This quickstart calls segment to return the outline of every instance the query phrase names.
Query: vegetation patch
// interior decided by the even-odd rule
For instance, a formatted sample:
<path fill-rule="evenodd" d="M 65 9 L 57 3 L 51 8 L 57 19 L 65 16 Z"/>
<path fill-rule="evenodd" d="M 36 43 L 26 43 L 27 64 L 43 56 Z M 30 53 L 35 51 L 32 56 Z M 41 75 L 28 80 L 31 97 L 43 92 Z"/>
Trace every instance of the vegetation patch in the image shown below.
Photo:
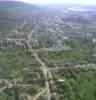
<path fill-rule="evenodd" d="M 91 69 L 91 71 L 87 71 L 73 70 L 67 71 L 61 70 L 57 72 L 54 72 L 53 76 L 54 75 L 55 82 L 58 89 L 59 97 L 60 100 L 65 100 L 63 99 L 70 100 L 96 100 L 96 90 L 95 86 L 96 82 L 96 71 L 92 71 Z M 61 82 L 60 83 L 60 79 L 65 80 Z"/>
<path fill-rule="evenodd" d="M 44 88 L 44 83 L 45 83 L 43 74 L 41 70 L 40 71 L 40 66 L 35 60 L 33 56 L 27 51 L 23 49 L 25 48 L 16 47 L 14 48 L 2 50 L 0 50 L 0 80 L 4 79 L 8 80 L 12 85 L 13 83 L 13 88 L 12 86 L 11 91 L 9 88 L 5 90 L 3 94 L 0 95 L 0 100 L 2 99 L 2 100 L 14 100 L 10 98 L 15 98 L 15 100 L 22 100 L 20 99 L 16 99 L 18 96 L 18 98 L 22 98 L 21 94 L 24 93 L 29 94 L 33 96 L 37 94 L 40 90 L 40 89 Z M 3 95 L 5 99 L 3 99 L 2 98 Z M 16 86 L 15 84 L 16 81 Z"/>

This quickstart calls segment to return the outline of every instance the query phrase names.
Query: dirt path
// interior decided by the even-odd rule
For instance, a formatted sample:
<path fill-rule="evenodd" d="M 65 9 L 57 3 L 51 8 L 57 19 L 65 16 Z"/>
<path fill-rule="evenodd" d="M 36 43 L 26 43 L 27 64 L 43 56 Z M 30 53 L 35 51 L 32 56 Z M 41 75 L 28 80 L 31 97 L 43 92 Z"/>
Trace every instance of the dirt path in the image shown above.
<path fill-rule="evenodd" d="M 44 89 L 38 93 L 32 100 L 37 100 L 39 96 L 40 97 L 44 92 L 45 94 L 46 89 Z"/>

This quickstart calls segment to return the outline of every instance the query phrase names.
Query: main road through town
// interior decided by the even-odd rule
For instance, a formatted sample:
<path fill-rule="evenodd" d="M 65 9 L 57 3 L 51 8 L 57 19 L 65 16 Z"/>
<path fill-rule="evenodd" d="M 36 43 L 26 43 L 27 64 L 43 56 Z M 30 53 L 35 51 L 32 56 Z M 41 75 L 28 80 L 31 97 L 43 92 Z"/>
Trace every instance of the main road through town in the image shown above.
<path fill-rule="evenodd" d="M 47 68 L 44 62 L 40 59 L 38 55 L 32 47 L 33 46 L 29 43 L 32 43 L 32 35 L 35 31 L 35 29 L 36 31 L 38 27 L 38 23 L 33 30 L 29 33 L 27 43 L 29 51 L 33 53 L 32 54 L 36 60 L 37 61 L 41 64 L 41 69 L 45 77 L 45 84 L 46 88 L 47 100 L 51 100 L 51 96 L 50 89 L 47 77 Z"/>

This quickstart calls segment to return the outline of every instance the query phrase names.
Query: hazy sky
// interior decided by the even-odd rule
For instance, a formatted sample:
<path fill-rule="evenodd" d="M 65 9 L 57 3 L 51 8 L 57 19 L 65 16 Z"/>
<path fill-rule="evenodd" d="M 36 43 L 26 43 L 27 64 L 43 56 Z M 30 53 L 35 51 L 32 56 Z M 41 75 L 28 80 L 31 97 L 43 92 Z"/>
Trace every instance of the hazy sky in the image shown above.
<path fill-rule="evenodd" d="M 63 3 L 67 4 L 65 3 L 75 4 L 96 4 L 96 0 L 19 0 L 17 1 L 22 1 L 32 3 L 40 3 L 38 4 L 45 3 L 54 4 L 59 3 L 57 4 Z"/>

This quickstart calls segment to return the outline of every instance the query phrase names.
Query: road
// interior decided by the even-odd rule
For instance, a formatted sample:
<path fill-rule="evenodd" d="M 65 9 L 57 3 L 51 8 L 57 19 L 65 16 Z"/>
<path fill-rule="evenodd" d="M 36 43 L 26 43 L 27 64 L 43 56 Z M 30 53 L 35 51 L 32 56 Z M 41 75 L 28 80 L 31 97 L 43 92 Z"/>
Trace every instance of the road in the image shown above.
<path fill-rule="evenodd" d="M 37 30 L 38 27 L 38 23 L 35 28 L 34 29 L 34 30 L 31 31 L 28 36 L 27 44 L 30 52 L 32 52 L 32 54 L 37 61 L 41 64 L 41 69 L 45 77 L 45 81 L 46 79 L 45 84 L 46 88 L 47 100 L 51 100 L 51 96 L 49 84 L 47 80 L 48 80 L 47 77 L 47 68 L 44 62 L 40 59 L 38 55 L 32 47 L 30 43 L 32 42 L 32 35 L 35 31 L 36 30 Z"/>
<path fill-rule="evenodd" d="M 47 47 L 43 48 L 45 47 L 38 49 L 36 49 L 36 52 L 40 53 L 41 52 L 54 52 L 67 51 L 71 49 L 69 48 L 68 48 L 64 47 L 66 48 L 62 47 L 63 48 L 55 47 L 51 47 L 45 48 Z"/>
<path fill-rule="evenodd" d="M 5 86 L 1 88 L 0 89 L 0 93 L 7 89 L 9 87 Z"/>
<path fill-rule="evenodd" d="M 46 79 L 45 84 L 46 88 L 47 100 L 51 100 L 51 96 L 49 84 L 47 80 L 48 80 L 47 77 L 47 68 L 44 62 L 42 61 L 41 60 L 38 55 L 32 47 L 30 43 L 32 42 L 32 35 L 38 28 L 38 24 L 36 24 L 34 29 L 30 32 L 28 36 L 28 40 L 26 41 L 30 52 L 32 52 L 32 54 L 37 61 L 41 64 L 41 69 L 45 77 L 45 81 Z M 20 29 L 24 27 L 27 23 L 28 20 L 32 18 L 30 17 L 22 23 L 18 28 L 17 26 L 17 29 L 20 28 Z M 16 30 L 16 31 L 17 31 L 18 30 Z"/>
<path fill-rule="evenodd" d="M 66 70 L 77 69 L 90 70 L 96 70 L 96 64 L 90 64 L 92 63 L 88 64 L 84 64 L 80 65 L 80 64 L 72 66 L 73 65 L 61 67 L 50 68 L 46 70 L 48 71 L 51 70 L 55 71 L 56 70 Z"/>
<path fill-rule="evenodd" d="M 9 88 L 13 87 L 12 83 L 7 80 L 9 79 L 0 79 L 0 93 L 7 89 L 8 88 Z"/>
<path fill-rule="evenodd" d="M 32 100 L 37 100 L 39 96 L 40 97 L 44 92 L 45 94 L 46 89 L 44 89 L 38 93 Z"/>
<path fill-rule="evenodd" d="M 47 80 L 48 80 L 47 77 L 47 68 L 44 62 L 40 59 L 38 55 L 32 47 L 33 46 L 29 43 L 32 43 L 32 34 L 37 30 L 39 25 L 37 24 L 36 24 L 34 29 L 28 34 L 28 39 L 26 40 L 28 47 L 29 51 L 33 53 L 32 54 L 37 61 L 41 64 L 41 69 L 43 73 L 45 78 L 45 82 L 46 90 L 47 100 L 51 100 L 51 96 L 49 84 Z M 23 22 L 20 26 L 16 27 L 16 31 L 15 29 L 14 31 L 18 32 L 18 28 L 21 29 L 28 23 L 28 20 L 30 20 L 32 16 L 30 17 Z M 5 86 L 1 91 L 5 90 L 6 88 Z M 12 39 L 15 41 L 16 41 L 16 39 Z M 18 40 L 20 40 L 19 38 Z M 10 40 L 10 39 L 9 38 L 9 40 Z M 23 86 L 24 86 L 24 85 L 23 84 Z"/>

